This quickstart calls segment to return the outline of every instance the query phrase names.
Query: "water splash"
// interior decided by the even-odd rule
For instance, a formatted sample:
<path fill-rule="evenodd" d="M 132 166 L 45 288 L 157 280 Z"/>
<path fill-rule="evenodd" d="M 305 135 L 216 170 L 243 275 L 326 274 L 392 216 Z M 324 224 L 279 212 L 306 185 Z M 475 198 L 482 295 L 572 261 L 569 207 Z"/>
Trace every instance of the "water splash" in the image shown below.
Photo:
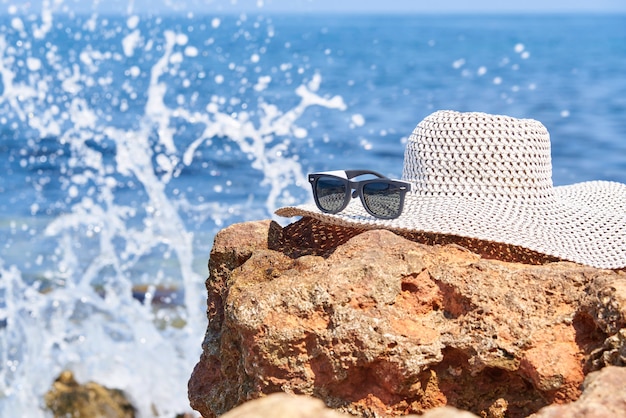
<path fill-rule="evenodd" d="M 299 199 L 306 182 L 293 142 L 307 138 L 307 130 L 296 123 L 311 106 L 343 111 L 346 107 L 341 97 L 324 97 L 318 93 L 323 77 L 315 72 L 290 92 L 297 102 L 289 107 L 273 103 L 265 92 L 272 79 L 258 64 L 267 48 L 249 40 L 251 31 L 267 26 L 264 43 L 272 42 L 271 22 L 257 21 L 244 31 L 245 17 L 228 26 L 225 22 L 208 25 L 192 19 L 186 29 L 171 27 L 159 17 L 114 17 L 62 15 L 63 2 L 44 2 L 41 15 L 20 16 L 16 6 L 0 37 L 0 73 L 2 80 L 0 102 L 9 136 L 24 144 L 13 158 L 13 173 L 32 186 L 30 190 L 17 192 L 10 199 L 30 208 L 24 218 L 11 220 L 4 233 L 10 237 L 5 252 L 28 260 L 24 265 L 7 267 L 11 260 L 0 260 L 0 416 L 44 416 L 42 398 L 63 369 L 71 369 L 79 381 L 93 381 L 126 391 L 142 416 L 171 416 L 189 410 L 185 385 L 200 354 L 200 342 L 205 328 L 203 272 L 196 264 L 206 262 L 207 252 L 198 252 L 198 246 L 226 221 L 267 217 L 278 206 Z M 249 199 L 220 201 L 224 188 L 216 185 L 209 197 L 196 197 L 199 188 L 189 171 L 205 170 L 208 177 L 218 177 L 230 154 L 244 155 L 235 164 L 247 163 L 239 175 L 226 179 L 227 187 L 236 190 L 254 172 L 259 173 L 265 210 L 254 209 Z M 226 68 L 219 68 L 222 56 L 208 61 L 201 51 L 216 44 L 224 30 L 236 30 L 243 47 L 257 50 L 249 63 L 229 62 Z M 167 295 L 172 303 L 155 307 L 152 302 L 161 289 L 175 289 Z M 254 63 L 257 82 L 248 82 L 246 65 Z M 136 298 L 137 284 L 147 284 L 146 293 Z M 196 223 L 207 225 L 207 232 L 198 237 Z M 208 73 L 221 83 L 209 83 Z"/>

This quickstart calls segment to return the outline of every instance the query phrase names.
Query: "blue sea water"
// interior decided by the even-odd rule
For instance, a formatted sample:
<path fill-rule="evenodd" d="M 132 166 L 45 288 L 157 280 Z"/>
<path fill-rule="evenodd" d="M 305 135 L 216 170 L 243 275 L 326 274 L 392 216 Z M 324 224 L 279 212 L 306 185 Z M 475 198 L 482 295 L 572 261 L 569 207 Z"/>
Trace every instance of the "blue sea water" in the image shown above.
<path fill-rule="evenodd" d="M 50 13 L 0 15 L 0 346 L 0 416 L 44 416 L 43 395 L 61 370 L 71 369 L 80 381 L 92 380 L 127 391 L 142 416 L 170 416 L 187 411 L 186 382 L 199 356 L 204 329 L 206 264 L 215 232 L 235 222 L 271 218 L 274 208 L 311 199 L 305 173 L 324 169 L 368 168 L 396 177 L 401 176 L 404 142 L 417 123 L 434 110 L 482 111 L 541 120 L 551 133 L 554 183 L 559 185 L 594 179 L 626 181 L 626 16 L 588 15 L 440 15 L 379 16 L 361 15 L 223 15 L 210 14 L 137 15 Z M 139 298 L 132 291 L 145 284 L 147 292 Z"/>

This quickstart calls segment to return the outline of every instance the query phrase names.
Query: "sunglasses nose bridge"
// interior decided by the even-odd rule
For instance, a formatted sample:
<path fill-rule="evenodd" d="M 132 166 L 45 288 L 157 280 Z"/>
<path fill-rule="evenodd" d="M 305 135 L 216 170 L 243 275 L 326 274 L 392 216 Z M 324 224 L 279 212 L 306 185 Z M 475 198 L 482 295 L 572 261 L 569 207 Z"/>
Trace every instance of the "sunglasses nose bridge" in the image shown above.
<path fill-rule="evenodd" d="M 354 198 L 358 197 L 359 194 L 357 189 L 354 189 L 351 194 L 351 197 Z"/>

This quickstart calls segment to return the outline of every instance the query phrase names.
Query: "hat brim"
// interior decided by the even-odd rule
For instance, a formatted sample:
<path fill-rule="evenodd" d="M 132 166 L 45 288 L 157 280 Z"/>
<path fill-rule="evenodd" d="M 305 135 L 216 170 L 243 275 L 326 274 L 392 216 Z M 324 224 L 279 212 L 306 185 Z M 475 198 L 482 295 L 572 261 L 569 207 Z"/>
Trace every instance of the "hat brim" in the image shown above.
<path fill-rule="evenodd" d="M 353 199 L 345 210 L 337 214 L 322 213 L 313 203 L 277 209 L 276 214 L 284 217 L 305 216 L 342 226 L 372 229 L 381 228 L 401 231 L 446 234 L 519 246 L 544 254 L 598 268 L 617 269 L 626 267 L 626 185 L 620 183 L 603 181 L 594 181 L 553 188 L 554 194 L 547 204 L 540 205 L 522 199 L 514 200 L 491 197 L 445 196 L 427 196 L 409 192 L 406 196 L 402 214 L 397 218 L 389 220 L 375 218 L 366 212 L 359 199 Z"/>

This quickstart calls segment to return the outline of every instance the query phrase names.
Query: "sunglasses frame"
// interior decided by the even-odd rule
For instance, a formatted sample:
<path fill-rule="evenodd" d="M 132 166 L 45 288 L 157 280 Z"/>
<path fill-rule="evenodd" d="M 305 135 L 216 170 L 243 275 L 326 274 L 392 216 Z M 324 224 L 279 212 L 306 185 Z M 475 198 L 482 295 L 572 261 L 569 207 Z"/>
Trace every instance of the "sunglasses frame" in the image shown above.
<path fill-rule="evenodd" d="M 313 191 L 313 195 L 317 208 L 325 213 L 334 214 L 341 212 L 347 207 L 352 198 L 359 196 L 363 207 L 371 215 L 380 219 L 396 219 L 402 212 L 406 193 L 411 189 L 410 183 L 399 180 L 391 179 L 377 172 L 369 170 L 338 170 L 334 171 L 312 173 L 308 174 L 308 180 L 311 184 Z M 393 216 L 382 216 L 371 211 L 366 202 L 363 192 L 364 187 L 368 184 L 373 183 L 379 183 L 383 182 L 397 187 L 400 194 L 399 210 L 397 215 Z M 324 209 L 320 204 L 317 191 L 317 184 L 319 179 L 324 177 L 331 177 L 335 179 L 340 180 L 346 185 L 345 191 L 344 200 L 340 208 L 334 211 Z M 359 181 L 352 181 L 350 180 L 363 175 L 372 175 L 378 178 Z"/>

